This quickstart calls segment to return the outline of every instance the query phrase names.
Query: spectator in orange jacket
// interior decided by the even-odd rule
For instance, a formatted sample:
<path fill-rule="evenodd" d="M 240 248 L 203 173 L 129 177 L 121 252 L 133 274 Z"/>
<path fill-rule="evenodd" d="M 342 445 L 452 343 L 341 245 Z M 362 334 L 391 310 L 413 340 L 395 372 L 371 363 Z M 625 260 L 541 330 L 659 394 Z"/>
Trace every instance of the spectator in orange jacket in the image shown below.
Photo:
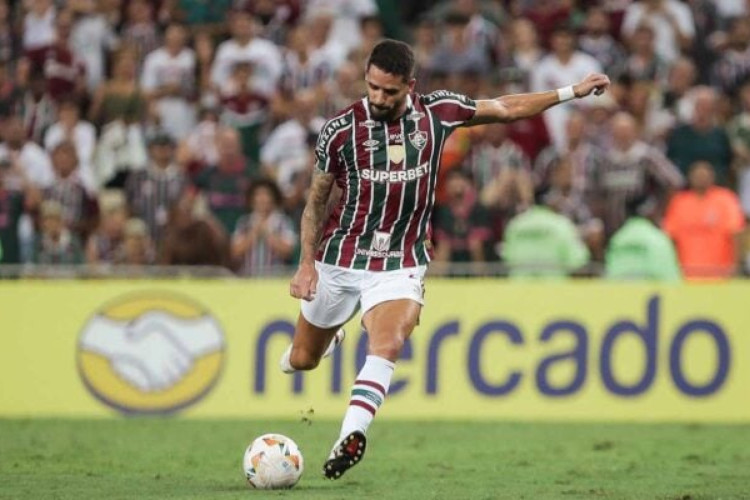
<path fill-rule="evenodd" d="M 719 278 L 730 277 L 738 271 L 740 259 L 740 235 L 744 227 L 744 218 L 738 198 L 731 190 L 715 185 L 715 171 L 709 162 L 700 161 L 693 164 L 689 171 L 689 189 L 675 195 L 669 203 L 663 223 L 664 228 L 674 241 L 684 275 L 688 278 Z"/>

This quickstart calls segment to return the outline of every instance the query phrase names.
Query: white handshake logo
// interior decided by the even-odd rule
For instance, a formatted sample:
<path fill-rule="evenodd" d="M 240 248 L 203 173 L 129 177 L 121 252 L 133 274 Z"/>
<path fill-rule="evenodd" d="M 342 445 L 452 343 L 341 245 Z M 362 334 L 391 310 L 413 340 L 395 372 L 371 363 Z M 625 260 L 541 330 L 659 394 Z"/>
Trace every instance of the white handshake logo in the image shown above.
<path fill-rule="evenodd" d="M 117 375 L 142 392 L 152 392 L 168 389 L 184 378 L 193 369 L 196 359 L 222 348 L 222 338 L 219 326 L 214 319 L 206 316 L 195 319 L 181 319 L 161 311 L 150 311 L 131 321 L 118 321 L 99 315 L 90 321 L 82 336 L 81 345 L 82 349 L 106 357 Z"/>

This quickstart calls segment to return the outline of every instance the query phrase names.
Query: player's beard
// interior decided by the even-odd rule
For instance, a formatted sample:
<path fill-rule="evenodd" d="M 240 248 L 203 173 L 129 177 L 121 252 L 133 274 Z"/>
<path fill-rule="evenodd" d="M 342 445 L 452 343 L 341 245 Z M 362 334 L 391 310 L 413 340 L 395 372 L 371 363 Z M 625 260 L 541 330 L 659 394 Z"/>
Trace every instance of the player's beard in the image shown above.
<path fill-rule="evenodd" d="M 372 119 L 380 121 L 389 122 L 394 121 L 398 117 L 397 114 L 399 110 L 402 106 L 402 102 L 397 102 L 391 107 L 379 107 L 375 105 L 368 101 L 369 110 L 371 115 Z"/>
<path fill-rule="evenodd" d="M 369 104 L 369 108 L 370 112 L 372 118 L 379 121 L 391 121 L 394 110 L 393 108 L 377 107 L 373 104 Z"/>

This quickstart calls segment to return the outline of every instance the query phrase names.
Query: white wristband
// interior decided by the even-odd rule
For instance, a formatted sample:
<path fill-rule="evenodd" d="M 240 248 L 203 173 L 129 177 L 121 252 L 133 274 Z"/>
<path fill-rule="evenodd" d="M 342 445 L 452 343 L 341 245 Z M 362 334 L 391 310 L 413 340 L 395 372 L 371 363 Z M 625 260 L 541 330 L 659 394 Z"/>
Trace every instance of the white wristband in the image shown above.
<path fill-rule="evenodd" d="M 565 102 L 576 98 L 576 96 L 572 85 L 566 87 L 560 88 L 556 90 L 558 96 L 559 102 Z"/>

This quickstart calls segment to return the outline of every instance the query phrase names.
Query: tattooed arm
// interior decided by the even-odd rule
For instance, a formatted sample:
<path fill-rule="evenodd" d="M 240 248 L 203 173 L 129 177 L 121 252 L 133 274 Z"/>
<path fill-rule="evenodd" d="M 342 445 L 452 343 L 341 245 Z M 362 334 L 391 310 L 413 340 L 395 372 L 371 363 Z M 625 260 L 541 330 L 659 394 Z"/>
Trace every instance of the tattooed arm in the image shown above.
<path fill-rule="evenodd" d="M 322 233 L 324 221 L 327 214 L 327 205 L 334 182 L 334 175 L 315 169 L 307 202 L 302 216 L 301 229 L 301 254 L 299 267 L 290 284 L 290 294 L 294 297 L 310 301 L 314 296 L 318 278 L 314 265 L 315 256 Z"/>

